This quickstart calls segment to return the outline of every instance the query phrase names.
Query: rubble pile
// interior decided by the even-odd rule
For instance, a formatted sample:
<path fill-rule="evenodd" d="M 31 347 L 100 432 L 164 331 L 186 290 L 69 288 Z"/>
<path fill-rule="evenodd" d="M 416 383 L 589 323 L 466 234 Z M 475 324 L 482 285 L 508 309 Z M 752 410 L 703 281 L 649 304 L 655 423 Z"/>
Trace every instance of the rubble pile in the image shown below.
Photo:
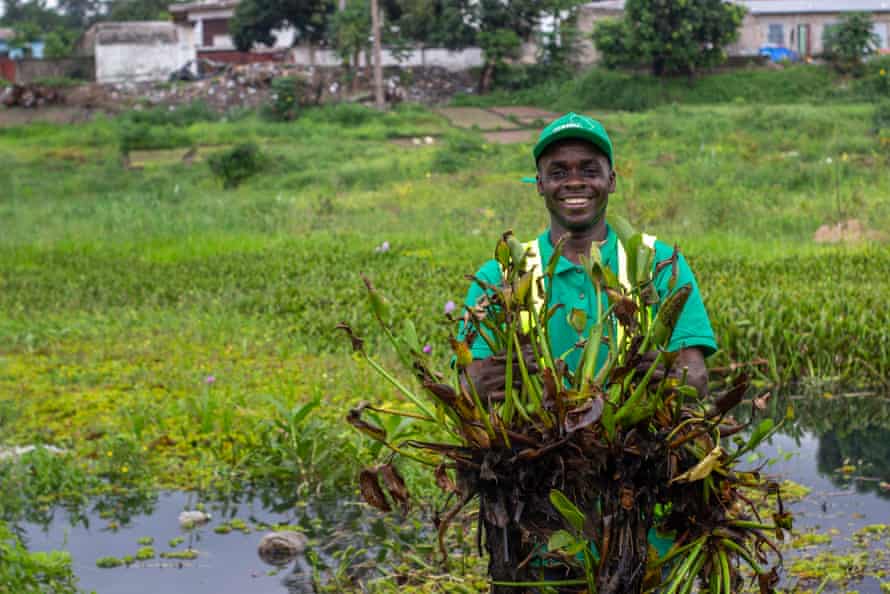
<path fill-rule="evenodd" d="M 65 102 L 65 96 L 56 89 L 38 85 L 21 85 L 15 84 L 10 86 L 0 89 L 0 103 L 8 108 L 14 107 L 35 108 L 51 105 L 60 104 Z"/>
<path fill-rule="evenodd" d="M 307 104 L 340 102 L 342 101 L 373 103 L 373 77 L 369 69 L 363 69 L 356 78 L 344 68 L 322 68 L 270 62 L 241 65 L 224 64 L 201 60 L 199 64 L 189 65 L 173 74 L 169 82 L 154 82 L 103 84 L 93 83 L 62 89 L 10 87 L 0 95 L 5 106 L 37 107 L 56 102 L 71 106 L 113 112 L 142 107 L 168 106 L 173 107 L 199 101 L 222 113 L 234 108 L 256 109 L 271 102 L 272 80 L 288 76 L 306 81 Z M 471 72 L 452 72 L 439 67 L 386 68 L 384 81 L 386 101 L 390 104 L 407 101 L 433 105 L 445 103 L 457 92 L 474 92 L 476 80 Z"/>

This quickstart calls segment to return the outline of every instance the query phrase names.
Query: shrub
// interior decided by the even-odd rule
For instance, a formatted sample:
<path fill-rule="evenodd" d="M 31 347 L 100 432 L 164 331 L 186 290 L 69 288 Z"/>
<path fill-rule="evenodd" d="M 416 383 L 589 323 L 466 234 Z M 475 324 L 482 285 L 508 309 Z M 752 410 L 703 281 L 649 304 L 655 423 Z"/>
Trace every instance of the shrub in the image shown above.
<path fill-rule="evenodd" d="M 62 76 L 50 76 L 36 79 L 33 83 L 40 86 L 56 88 L 69 88 L 75 86 L 81 85 L 84 81 Z"/>
<path fill-rule="evenodd" d="M 297 77 L 280 77 L 273 80 L 271 84 L 271 104 L 263 111 L 267 118 L 276 121 L 294 121 L 300 114 L 300 110 L 307 102 L 307 95 L 310 89 L 309 85 L 305 79 Z"/>
<path fill-rule="evenodd" d="M 849 72 L 857 75 L 863 73 L 862 58 L 874 52 L 877 47 L 877 37 L 872 31 L 873 23 L 872 18 L 867 12 L 848 13 L 841 17 L 840 23 L 828 28 L 825 34 L 824 45 L 824 54 L 840 72 Z"/>
<path fill-rule="evenodd" d="M 482 139 L 478 136 L 470 134 L 456 134 L 448 138 L 443 147 L 437 150 L 432 165 L 432 170 L 438 173 L 454 173 L 463 169 L 472 168 L 484 151 Z"/>
<path fill-rule="evenodd" d="M 890 99 L 890 56 L 882 56 L 869 59 L 864 66 L 863 72 L 862 76 L 854 81 L 852 88 L 855 95 L 862 98 L 877 101 L 884 99 Z"/>
<path fill-rule="evenodd" d="M 214 175 L 221 180 L 225 189 L 235 188 L 244 181 L 257 173 L 261 167 L 261 154 L 258 146 L 252 142 L 238 144 L 229 150 L 213 154 L 208 159 L 209 166 Z"/>
<path fill-rule="evenodd" d="M 120 120 L 127 123 L 157 126 L 169 126 L 184 127 L 200 122 L 217 121 L 222 117 L 205 102 L 200 100 L 179 106 L 157 106 L 149 109 L 128 111 L 120 116 Z"/>
<path fill-rule="evenodd" d="M 192 142 L 187 132 L 178 127 L 172 126 L 152 126 L 146 123 L 125 121 L 120 123 L 118 129 L 119 146 L 122 154 L 126 154 L 133 150 L 150 150 L 174 148 L 186 146 L 190 146 Z"/>
<path fill-rule="evenodd" d="M 624 19 L 608 18 L 595 23 L 592 35 L 593 43 L 600 53 L 602 65 L 607 68 L 615 68 L 639 64 L 640 55 L 632 51 L 629 44 L 630 34 L 629 26 Z"/>
<path fill-rule="evenodd" d="M 307 115 L 314 121 L 324 122 L 330 124 L 351 127 L 356 127 L 365 124 L 373 119 L 382 115 L 380 112 L 370 107 L 355 103 L 338 103 L 310 110 Z"/>
<path fill-rule="evenodd" d="M 0 574 L 0 592 L 14 592 L 18 594 L 73 594 L 77 592 L 77 580 L 72 570 L 70 554 L 62 552 L 29 552 L 4 523 L 0 520 Z"/>

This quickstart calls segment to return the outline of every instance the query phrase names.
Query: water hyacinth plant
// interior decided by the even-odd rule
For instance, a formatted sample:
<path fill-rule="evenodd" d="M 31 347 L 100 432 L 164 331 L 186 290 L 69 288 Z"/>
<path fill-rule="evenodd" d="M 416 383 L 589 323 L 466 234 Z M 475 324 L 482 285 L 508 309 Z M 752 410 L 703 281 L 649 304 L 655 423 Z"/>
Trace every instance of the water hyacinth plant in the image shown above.
<path fill-rule="evenodd" d="M 398 411 L 362 403 L 350 411 L 347 422 L 391 451 L 386 462 L 363 471 L 359 479 L 363 499 L 380 510 L 407 509 L 411 497 L 393 461 L 400 458 L 432 467 L 437 485 L 456 503 L 437 519 L 440 549 L 447 556 L 444 536 L 452 519 L 472 500 L 479 499 L 479 537 L 488 553 L 492 592 L 517 592 L 544 585 L 582 592 L 690 592 L 697 580 L 712 593 L 736 592 L 746 572 L 755 575 L 762 593 L 773 590 L 781 557 L 773 541 L 791 528 L 791 515 L 783 508 L 778 486 L 754 471 L 741 471 L 739 461 L 779 427 L 772 419 L 755 420 L 759 403 L 743 400 L 748 387 L 745 375 L 737 376 L 720 395 L 707 400 L 685 382 L 685 370 L 672 370 L 675 355 L 665 350 L 692 287 L 675 285 L 677 255 L 656 265 L 654 251 L 625 220 L 611 221 L 627 253 L 627 280 L 622 282 L 600 259 L 597 247 L 582 263 L 601 304 L 596 323 L 579 345 L 583 350 L 578 368 L 573 373 L 559 354 L 551 352 L 547 321 L 562 314 L 581 332 L 588 324 L 582 311 L 552 306 L 549 289 L 563 246 L 559 242 L 549 262 L 536 264 L 531 252 L 507 231 L 498 242 L 494 253 L 503 273 L 499 285 L 482 284 L 486 297 L 464 313 L 465 332 L 451 339 L 455 370 L 445 373 L 435 370 L 409 319 L 398 330 L 390 321 L 387 301 L 366 277 L 371 310 L 401 359 L 423 388 L 416 390 L 368 356 L 362 339 L 345 323 L 338 326 L 348 334 L 354 350 L 407 400 Z M 467 371 L 476 336 L 505 358 L 504 399 L 483 401 Z M 671 293 L 652 314 L 657 301 L 652 272 L 672 266 Z M 756 506 L 758 495 L 776 495 L 777 509 L 770 519 L 762 518 Z M 652 532 L 672 538 L 670 549 L 660 557 L 649 543 Z M 418 439 L 425 424 L 435 425 L 448 436 L 435 442 Z M 744 403 L 753 411 L 747 424 L 736 421 L 729 413 Z M 600 345 L 608 344 L 608 360 L 597 369 Z M 522 353 L 531 350 L 537 365 L 529 365 Z"/>

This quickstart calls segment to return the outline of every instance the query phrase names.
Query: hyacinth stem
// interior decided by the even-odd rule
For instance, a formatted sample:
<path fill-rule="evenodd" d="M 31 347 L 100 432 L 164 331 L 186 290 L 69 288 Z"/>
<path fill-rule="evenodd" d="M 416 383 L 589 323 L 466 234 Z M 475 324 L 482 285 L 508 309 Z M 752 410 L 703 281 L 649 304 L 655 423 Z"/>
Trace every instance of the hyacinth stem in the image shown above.
<path fill-rule="evenodd" d="M 371 367 L 394 386 L 422 411 L 426 416 L 426 420 L 430 422 L 435 422 L 435 416 L 425 404 L 410 390 L 406 387 L 369 356 L 365 354 L 364 357 Z"/>

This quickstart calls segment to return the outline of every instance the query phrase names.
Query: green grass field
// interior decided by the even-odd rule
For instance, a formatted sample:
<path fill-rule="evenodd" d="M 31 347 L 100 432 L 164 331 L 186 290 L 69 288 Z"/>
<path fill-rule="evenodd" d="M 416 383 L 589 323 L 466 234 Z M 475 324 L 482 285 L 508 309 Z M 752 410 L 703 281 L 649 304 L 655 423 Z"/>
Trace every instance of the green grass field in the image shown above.
<path fill-rule="evenodd" d="M 348 342 L 333 329 L 342 320 L 367 333 L 373 350 L 388 362 L 392 357 L 373 334 L 359 273 L 366 273 L 393 302 L 398 314 L 415 318 L 422 339 L 443 362 L 449 357 L 442 306 L 463 299 L 466 279 L 492 252 L 495 240 L 506 228 L 532 238 L 547 222 L 534 186 L 519 181 L 534 172 L 529 145 L 488 145 L 475 131 L 454 129 L 439 115 L 410 105 L 383 115 L 356 106 L 318 109 L 291 123 L 269 123 L 249 114 L 230 121 L 145 122 L 153 148 L 220 147 L 253 140 L 263 152 L 262 171 L 235 190 L 224 190 L 204 161 L 186 165 L 166 156 L 137 170 L 123 167 L 120 142 L 133 142 L 121 122 L 102 120 L 79 126 L 34 125 L 0 130 L 0 402 L 0 444 L 47 443 L 73 450 L 73 460 L 52 488 L 70 496 L 101 478 L 116 484 L 204 488 L 238 479 L 298 480 L 301 493 L 352 489 L 356 469 L 378 452 L 341 421 L 349 405 L 361 400 L 394 400 L 394 392 L 348 356 Z M 679 243 L 695 269 L 722 348 L 711 365 L 766 358 L 759 382 L 828 381 L 849 386 L 877 386 L 890 377 L 890 254 L 885 243 L 821 246 L 810 240 L 818 226 L 855 217 L 874 230 L 890 230 L 890 153 L 874 131 L 872 104 L 750 106 L 749 105 L 667 106 L 637 113 L 597 112 L 614 138 L 619 184 L 610 209 L 664 240 Z M 29 505 L 27 490 L 5 496 L 5 515 L 11 517 Z M 419 147 L 393 139 L 428 135 L 437 142 Z M 322 405 L 303 419 L 298 406 L 318 397 Z M 433 490 L 429 480 L 411 476 L 413 488 Z"/>

